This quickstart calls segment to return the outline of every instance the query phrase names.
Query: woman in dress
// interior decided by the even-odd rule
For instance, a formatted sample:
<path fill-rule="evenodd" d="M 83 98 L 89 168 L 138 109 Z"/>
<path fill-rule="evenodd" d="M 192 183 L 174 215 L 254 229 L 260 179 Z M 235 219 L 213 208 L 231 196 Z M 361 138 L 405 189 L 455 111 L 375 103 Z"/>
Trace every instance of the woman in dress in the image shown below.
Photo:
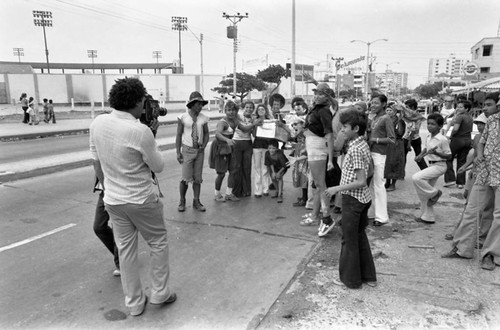
<path fill-rule="evenodd" d="M 216 133 L 216 137 L 212 143 L 209 158 L 210 168 L 215 169 L 217 174 L 215 182 L 215 200 L 219 202 L 232 201 L 239 201 L 240 199 L 234 195 L 232 191 L 234 186 L 234 176 L 229 175 L 225 196 L 222 195 L 221 190 L 222 183 L 226 173 L 231 167 L 232 152 L 235 142 L 233 139 L 234 133 L 237 128 L 241 129 L 244 132 L 248 132 L 253 129 L 253 125 L 251 124 L 247 126 L 242 123 L 238 115 L 239 106 L 233 101 L 228 101 L 225 106 L 225 112 L 226 116 L 217 123 Z"/>
<path fill-rule="evenodd" d="M 404 179 L 405 173 L 405 147 L 403 137 L 405 133 L 406 127 L 405 123 L 401 117 L 401 114 L 392 107 L 388 107 L 386 111 L 393 123 L 395 135 L 395 145 L 387 148 L 387 152 L 384 172 L 384 176 L 386 180 L 386 184 L 385 185 L 386 191 L 395 191 L 395 187 L 396 181 Z"/>

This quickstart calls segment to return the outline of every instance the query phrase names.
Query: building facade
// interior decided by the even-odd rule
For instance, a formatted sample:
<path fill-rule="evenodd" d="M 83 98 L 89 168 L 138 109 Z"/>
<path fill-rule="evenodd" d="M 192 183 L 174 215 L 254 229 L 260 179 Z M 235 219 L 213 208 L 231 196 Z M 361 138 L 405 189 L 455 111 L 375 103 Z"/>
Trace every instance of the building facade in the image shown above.
<path fill-rule="evenodd" d="M 478 65 L 479 69 L 479 75 L 478 80 L 481 80 L 500 76 L 500 37 L 492 37 L 490 38 L 483 38 L 471 48 L 471 61 Z"/>
<path fill-rule="evenodd" d="M 446 74 L 450 76 L 463 76 L 462 66 L 469 61 L 465 59 L 461 59 L 457 58 L 452 54 L 447 58 L 432 58 L 429 60 L 428 81 L 431 82 L 437 80 L 437 75 L 442 74 Z"/>

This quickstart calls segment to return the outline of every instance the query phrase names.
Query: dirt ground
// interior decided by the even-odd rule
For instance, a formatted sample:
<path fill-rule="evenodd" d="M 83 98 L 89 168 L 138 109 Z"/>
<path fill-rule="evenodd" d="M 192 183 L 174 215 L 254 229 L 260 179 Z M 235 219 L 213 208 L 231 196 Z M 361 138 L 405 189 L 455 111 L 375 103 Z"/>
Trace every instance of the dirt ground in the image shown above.
<path fill-rule="evenodd" d="M 420 204 L 408 189 L 411 182 L 405 182 L 406 188 L 392 193 L 395 201 L 389 203 L 391 224 L 380 227 L 370 226 L 367 230 L 377 270 L 378 286 L 374 288 L 364 285 L 361 289 L 353 290 L 333 284 L 332 279 L 338 276 L 338 261 L 341 237 L 339 228 L 321 241 L 311 259 L 298 270 L 296 278 L 282 294 L 259 325 L 259 329 L 468 329 L 500 329 L 500 271 L 498 267 L 492 272 L 479 269 L 477 259 L 443 259 L 439 256 L 450 249 L 450 242 L 443 239 L 445 234 L 450 232 L 459 218 L 464 202 L 458 189 L 447 190 L 438 209 L 440 221 L 433 225 L 420 224 L 413 220 Z M 422 246 L 417 248 L 409 246 Z"/>

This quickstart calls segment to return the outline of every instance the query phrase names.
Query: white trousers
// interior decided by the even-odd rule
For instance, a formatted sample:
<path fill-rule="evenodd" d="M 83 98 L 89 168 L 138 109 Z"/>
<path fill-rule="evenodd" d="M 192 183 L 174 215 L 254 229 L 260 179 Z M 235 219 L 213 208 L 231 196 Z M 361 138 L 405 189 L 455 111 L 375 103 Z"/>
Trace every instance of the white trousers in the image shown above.
<path fill-rule="evenodd" d="M 265 153 L 268 149 L 258 148 L 254 148 L 252 158 L 253 158 L 254 180 L 254 195 L 261 195 L 264 193 L 268 193 L 270 182 L 270 177 L 268 171 L 267 166 L 265 166 Z"/>
<path fill-rule="evenodd" d="M 372 197 L 372 203 L 369 209 L 368 214 L 368 218 L 374 218 L 374 220 L 383 223 L 387 223 L 389 220 L 387 208 L 387 194 L 385 188 L 384 170 L 385 166 L 386 159 L 386 155 L 381 155 L 381 154 L 372 152 L 371 154 L 374 164 L 374 174 L 372 180 L 370 184 L 370 190 Z"/>
<path fill-rule="evenodd" d="M 421 205 L 421 213 L 420 218 L 425 221 L 430 222 L 435 222 L 435 216 L 433 206 L 428 206 L 427 203 L 430 198 L 436 195 L 438 190 L 434 187 L 439 177 L 443 175 L 446 171 L 447 167 L 445 162 L 440 162 L 431 165 L 425 169 L 422 170 L 416 173 L 412 176 L 414 186 L 420 201 Z"/>

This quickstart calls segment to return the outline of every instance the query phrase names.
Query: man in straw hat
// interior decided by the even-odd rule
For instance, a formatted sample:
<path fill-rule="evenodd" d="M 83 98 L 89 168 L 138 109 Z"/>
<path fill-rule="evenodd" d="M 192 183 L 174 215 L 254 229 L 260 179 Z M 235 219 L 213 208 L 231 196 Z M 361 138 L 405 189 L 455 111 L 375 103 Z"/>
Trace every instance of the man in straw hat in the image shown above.
<path fill-rule="evenodd" d="M 195 91 L 190 94 L 189 100 L 186 105 L 188 110 L 177 117 L 176 149 L 178 162 L 182 165 L 182 177 L 179 185 L 180 201 L 178 208 L 178 212 L 184 212 L 186 208 L 186 195 L 188 188 L 188 184 L 192 182 L 193 194 L 193 208 L 203 213 L 207 210 L 200 201 L 200 195 L 202 179 L 202 173 L 204 161 L 204 152 L 209 140 L 208 117 L 201 113 L 202 108 L 208 103 L 199 92 Z"/>

